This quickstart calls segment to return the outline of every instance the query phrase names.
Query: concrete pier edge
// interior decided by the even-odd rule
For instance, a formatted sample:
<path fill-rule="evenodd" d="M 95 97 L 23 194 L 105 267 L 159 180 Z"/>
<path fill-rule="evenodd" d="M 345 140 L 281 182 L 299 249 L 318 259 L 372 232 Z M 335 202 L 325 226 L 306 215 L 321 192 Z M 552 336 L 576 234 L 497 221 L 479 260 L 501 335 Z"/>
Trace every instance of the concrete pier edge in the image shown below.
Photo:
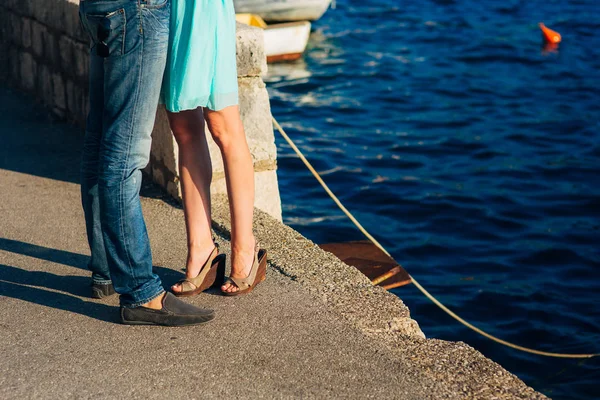
<path fill-rule="evenodd" d="M 460 398 L 495 399 L 515 398 L 524 399 L 545 399 L 545 396 L 524 384 L 520 379 L 464 342 L 452 342 L 435 339 L 426 339 L 417 322 L 410 318 L 410 311 L 399 297 L 378 286 L 373 286 L 369 280 L 355 268 L 347 265 L 332 254 L 325 251 L 293 229 L 283 224 L 260 210 L 255 208 L 255 233 L 262 247 L 268 250 L 270 273 L 277 271 L 300 285 L 309 293 L 365 335 L 368 340 L 393 352 L 395 356 L 418 366 L 433 379 L 443 385 Z M 213 207 L 213 228 L 228 240 L 230 231 L 230 220 L 227 198 L 219 195 Z M 447 393 L 434 394 L 431 398 L 446 398 Z"/>

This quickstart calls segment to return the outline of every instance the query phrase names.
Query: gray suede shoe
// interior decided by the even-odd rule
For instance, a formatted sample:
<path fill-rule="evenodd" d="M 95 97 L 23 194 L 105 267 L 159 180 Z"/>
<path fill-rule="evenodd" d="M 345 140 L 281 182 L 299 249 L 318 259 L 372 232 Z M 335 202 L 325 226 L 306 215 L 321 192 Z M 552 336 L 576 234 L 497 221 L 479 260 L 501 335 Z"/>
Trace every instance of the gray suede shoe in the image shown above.
<path fill-rule="evenodd" d="M 204 323 L 214 319 L 215 315 L 214 310 L 203 309 L 187 303 L 179 299 L 172 294 L 167 292 L 163 298 L 161 310 L 156 310 L 141 306 L 131 308 L 121 307 L 120 311 L 121 315 L 121 323 L 131 325 L 151 325 L 174 326 L 183 326 L 196 325 Z"/>

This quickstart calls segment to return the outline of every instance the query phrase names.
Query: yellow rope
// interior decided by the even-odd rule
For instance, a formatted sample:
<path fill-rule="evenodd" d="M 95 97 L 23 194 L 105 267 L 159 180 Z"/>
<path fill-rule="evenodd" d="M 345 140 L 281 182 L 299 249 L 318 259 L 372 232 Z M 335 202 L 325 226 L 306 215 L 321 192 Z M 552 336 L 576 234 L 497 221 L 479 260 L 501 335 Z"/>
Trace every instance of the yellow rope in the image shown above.
<path fill-rule="evenodd" d="M 476 332 L 496 342 L 512 348 L 518 350 L 543 356 L 563 358 L 592 358 L 600 355 L 600 354 L 567 354 L 541 351 L 520 346 L 506 341 L 496 337 L 486 332 L 466 321 L 445 306 L 424 288 L 410 275 L 409 276 L 414 285 L 430 300 L 449 315 L 462 324 Z M 337 197 L 330 189 L 310 163 L 286 133 L 273 116 L 273 122 L 278 131 L 288 143 L 324 189 L 336 204 L 364 235 L 377 247 L 389 257 L 393 258 L 385 248 L 370 234 L 346 208 Z"/>

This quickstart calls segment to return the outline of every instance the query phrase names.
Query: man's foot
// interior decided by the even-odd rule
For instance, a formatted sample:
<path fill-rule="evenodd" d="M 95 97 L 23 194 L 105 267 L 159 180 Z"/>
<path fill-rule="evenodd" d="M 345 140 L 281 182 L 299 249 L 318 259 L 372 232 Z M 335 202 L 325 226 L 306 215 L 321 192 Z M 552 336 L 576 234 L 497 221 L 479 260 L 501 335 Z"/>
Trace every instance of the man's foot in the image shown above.
<path fill-rule="evenodd" d="M 91 297 L 97 299 L 101 299 L 115 294 L 117 292 L 115 292 L 113 284 L 104 284 L 92 283 L 91 290 Z"/>
<path fill-rule="evenodd" d="M 203 309 L 184 302 L 170 293 L 167 293 L 154 299 L 150 302 L 140 306 L 132 308 L 121 307 L 121 321 L 123 324 L 138 325 L 184 326 L 195 325 L 207 322 L 215 318 L 215 314 L 213 310 Z"/>

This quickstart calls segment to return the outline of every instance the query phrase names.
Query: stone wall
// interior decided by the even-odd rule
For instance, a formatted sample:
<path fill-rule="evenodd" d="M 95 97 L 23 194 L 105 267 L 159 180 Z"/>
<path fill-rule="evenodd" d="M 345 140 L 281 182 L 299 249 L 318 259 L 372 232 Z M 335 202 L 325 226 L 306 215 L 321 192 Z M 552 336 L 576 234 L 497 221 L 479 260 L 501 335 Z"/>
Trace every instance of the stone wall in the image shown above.
<path fill-rule="evenodd" d="M 79 0 L 3 0 L 0 4 L 0 80 L 20 89 L 31 93 L 59 117 L 84 126 L 88 108 L 88 40 L 80 25 L 78 13 Z M 263 34 L 261 30 L 238 24 L 237 41 L 238 75 L 241 114 L 254 162 L 256 187 L 256 207 L 281 220 L 281 209 L 276 172 L 276 154 L 268 95 L 261 77 L 266 71 L 266 59 L 263 46 Z M 150 163 L 146 170 L 156 182 L 166 189 L 173 197 L 180 198 L 177 146 L 170 131 L 164 109 L 159 107 L 153 135 L 153 143 Z M 212 190 L 213 195 L 225 194 L 225 182 L 222 162 L 218 148 L 209 137 L 211 158 L 214 168 Z"/>

